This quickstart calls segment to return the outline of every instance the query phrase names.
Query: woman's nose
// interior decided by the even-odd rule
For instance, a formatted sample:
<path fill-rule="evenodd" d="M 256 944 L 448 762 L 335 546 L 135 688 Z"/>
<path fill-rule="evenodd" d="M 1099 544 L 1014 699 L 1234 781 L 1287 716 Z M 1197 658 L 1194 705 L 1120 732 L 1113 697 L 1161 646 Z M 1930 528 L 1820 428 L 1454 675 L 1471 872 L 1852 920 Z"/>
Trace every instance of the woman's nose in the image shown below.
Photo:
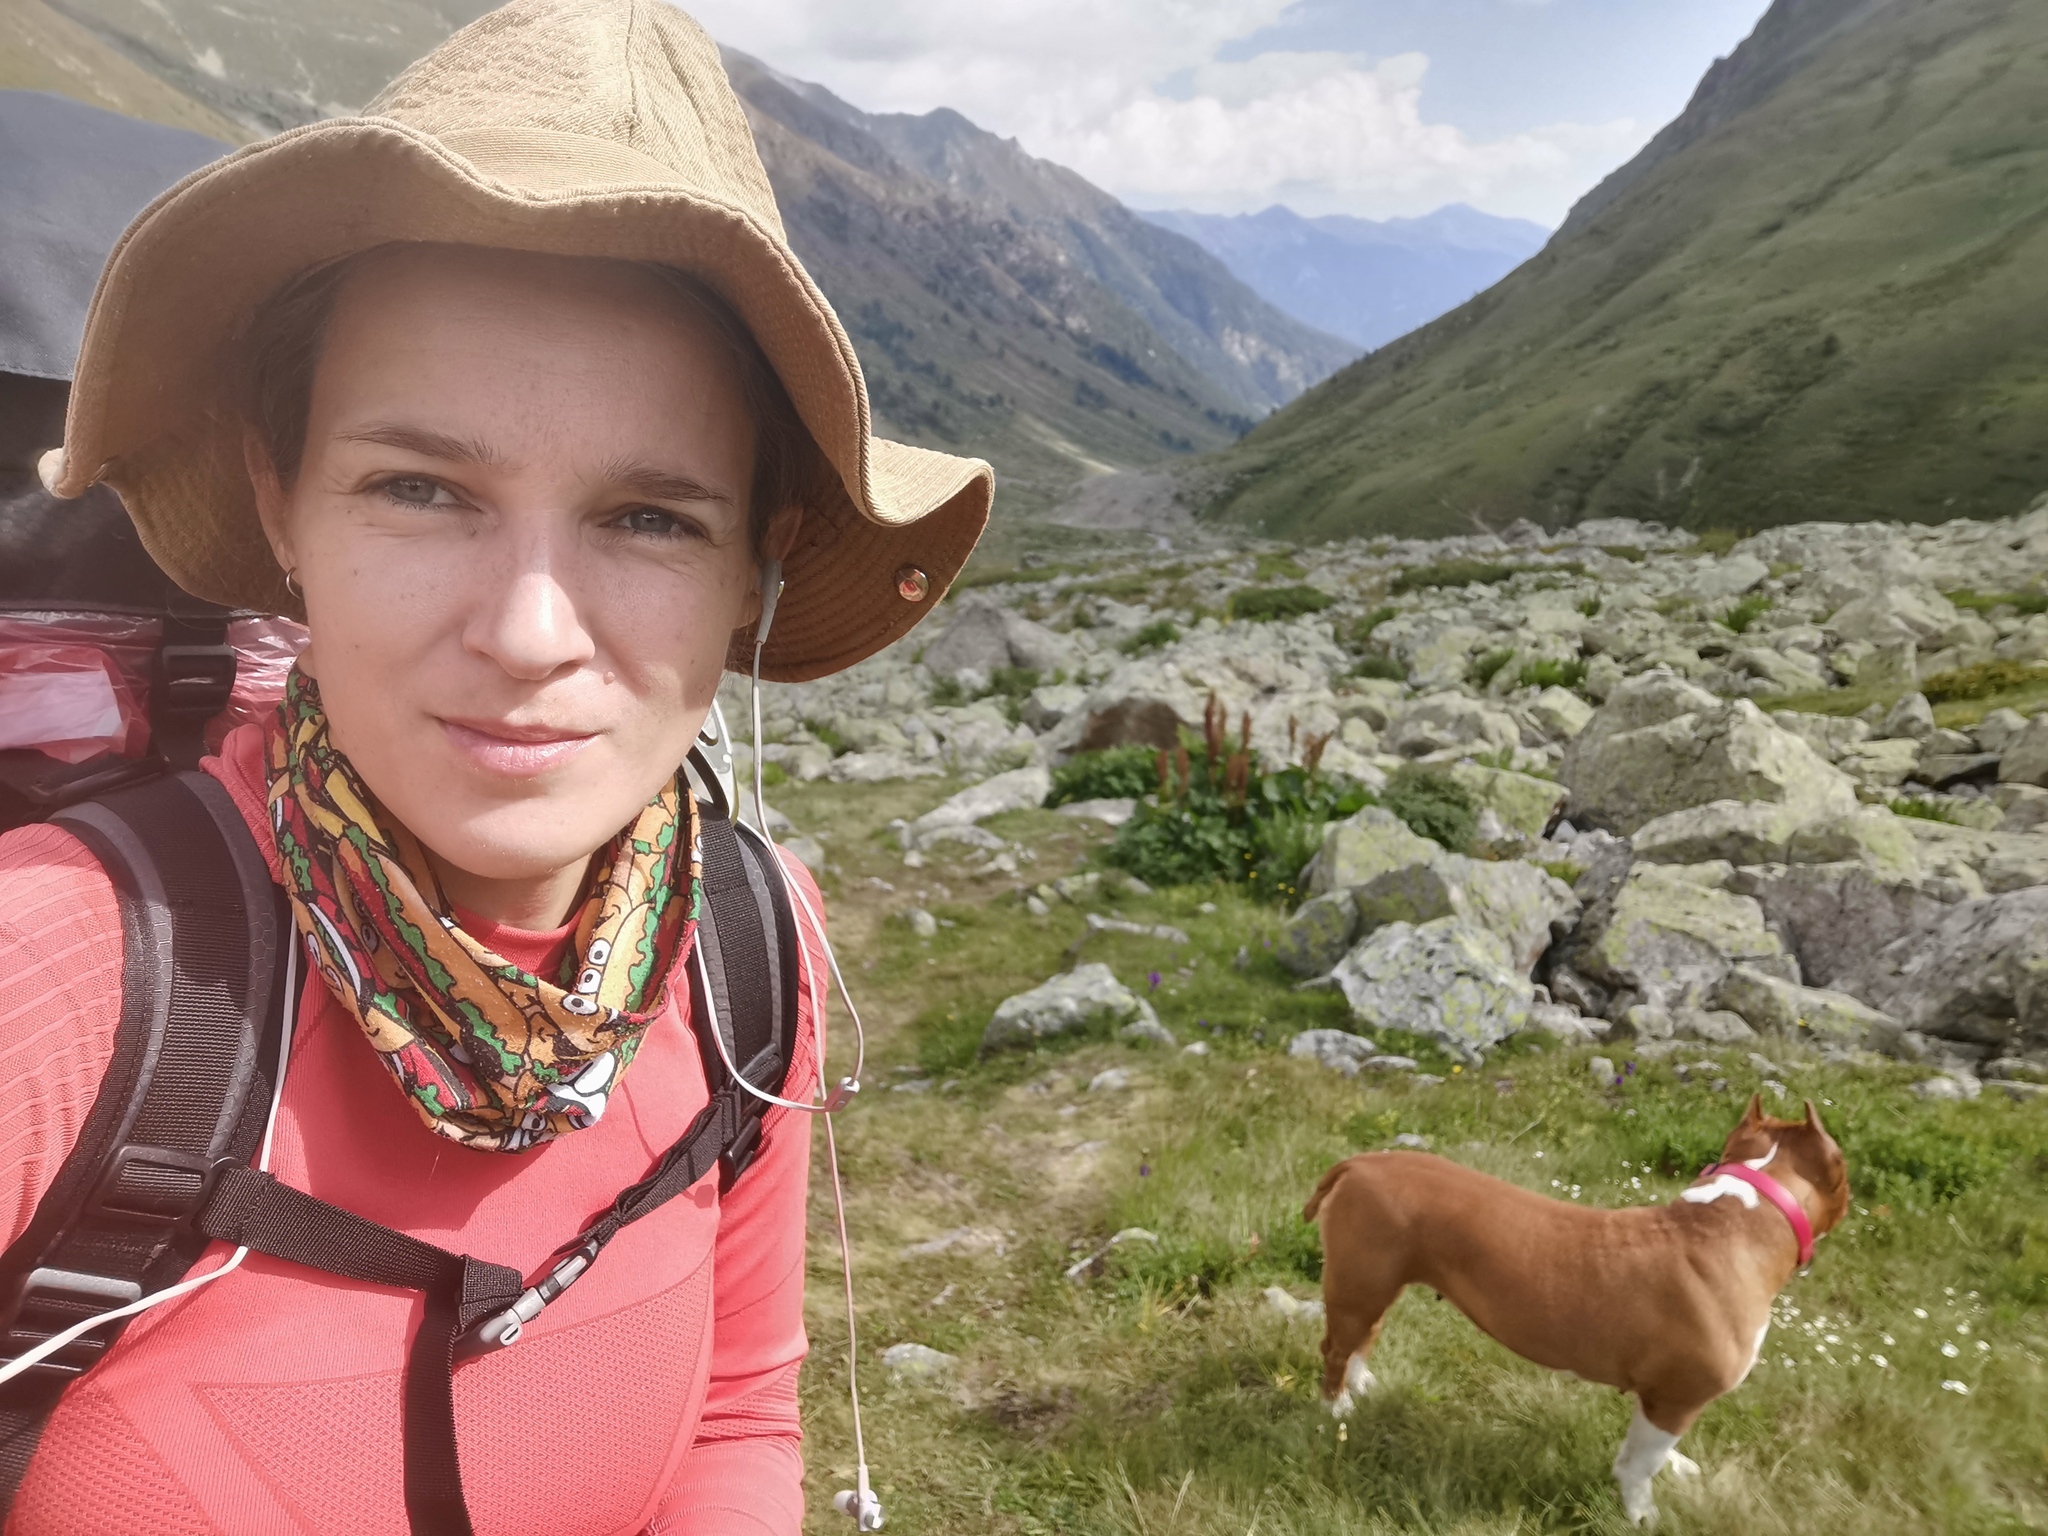
<path fill-rule="evenodd" d="M 580 616 L 574 599 L 561 577 L 558 552 L 544 545 L 524 551 L 506 577 L 492 583 L 492 593 L 480 603 L 464 637 L 468 649 L 492 659 L 511 676 L 528 681 L 541 681 L 567 666 L 579 665 L 592 659 L 596 647 Z"/>

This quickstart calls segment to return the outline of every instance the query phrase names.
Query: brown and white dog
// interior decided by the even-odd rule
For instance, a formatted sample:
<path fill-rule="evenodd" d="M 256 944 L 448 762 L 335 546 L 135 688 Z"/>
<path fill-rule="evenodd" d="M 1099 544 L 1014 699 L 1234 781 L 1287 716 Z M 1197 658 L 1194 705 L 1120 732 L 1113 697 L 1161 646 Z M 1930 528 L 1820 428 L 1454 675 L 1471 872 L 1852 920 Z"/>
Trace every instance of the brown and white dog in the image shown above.
<path fill-rule="evenodd" d="M 1707 1405 L 1745 1380 L 1760 1354 L 1776 1293 L 1811 1256 L 1813 1237 L 1837 1225 L 1850 1198 L 1842 1153 L 1808 1100 L 1803 1121 L 1771 1118 L 1754 1097 L 1715 1164 L 1670 1205 L 1606 1210 L 1557 1201 L 1425 1153 L 1390 1151 L 1353 1156 L 1326 1172 L 1303 1214 L 1321 1225 L 1324 1256 L 1324 1398 L 1340 1419 L 1375 1381 L 1366 1363 L 1390 1306 L 1408 1284 L 1426 1285 L 1457 1305 L 1483 1331 L 1528 1360 L 1636 1395 L 1635 1417 L 1613 1464 L 1625 1511 L 1638 1524 L 1656 1519 L 1650 1480 L 1667 1462 L 1678 1475 L 1695 1475 L 1699 1467 L 1673 1447 Z"/>

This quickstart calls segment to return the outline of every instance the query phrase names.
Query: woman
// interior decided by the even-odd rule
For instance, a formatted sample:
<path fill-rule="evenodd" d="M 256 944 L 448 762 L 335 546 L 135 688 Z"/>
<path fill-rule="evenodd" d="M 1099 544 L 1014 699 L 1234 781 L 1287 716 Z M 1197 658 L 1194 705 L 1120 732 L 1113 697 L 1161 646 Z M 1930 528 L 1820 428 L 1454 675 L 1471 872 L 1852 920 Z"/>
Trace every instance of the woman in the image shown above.
<path fill-rule="evenodd" d="M 849 665 L 908 631 L 940 598 L 987 519 L 988 467 L 871 439 L 859 370 L 837 320 L 788 248 L 743 116 L 702 31 L 654 0 L 520 0 L 463 30 L 356 117 L 294 130 L 200 171 L 142 214 L 111 258 L 89 321 L 62 452 L 45 471 L 58 495 L 113 484 L 157 560 L 197 595 L 305 617 L 312 638 L 274 723 L 239 728 L 203 767 L 228 789 L 290 898 L 308 965 L 270 1165 L 281 1181 L 402 1232 L 530 1274 L 678 1136 L 707 1099 L 680 968 L 692 943 L 694 806 L 676 776 L 728 663 L 750 664 L 765 560 L 787 579 L 762 658 L 764 676 L 801 680 Z M 463 1361 L 453 1377 L 464 1496 L 478 1532 L 795 1532 L 803 1514 L 798 1418 L 808 1117 L 775 1111 L 756 1162 L 724 1195 L 712 1177 L 625 1230 L 513 1348 Z M 399 1383 L 421 1299 L 252 1254 L 236 1272 L 141 1316 L 49 1419 L 7 1531 L 405 1532 Z M 0 837 L 0 1063 L 21 1089 L 0 1180 L 0 1218 L 18 1235 L 75 1139 L 106 1063 L 120 996 L 121 932 L 108 879 L 77 841 L 47 826 Z M 803 1042 L 823 935 L 805 927 Z M 801 1049 L 784 1092 L 807 1098 L 819 1064 Z M 436 961 L 406 964 L 408 935 Z"/>

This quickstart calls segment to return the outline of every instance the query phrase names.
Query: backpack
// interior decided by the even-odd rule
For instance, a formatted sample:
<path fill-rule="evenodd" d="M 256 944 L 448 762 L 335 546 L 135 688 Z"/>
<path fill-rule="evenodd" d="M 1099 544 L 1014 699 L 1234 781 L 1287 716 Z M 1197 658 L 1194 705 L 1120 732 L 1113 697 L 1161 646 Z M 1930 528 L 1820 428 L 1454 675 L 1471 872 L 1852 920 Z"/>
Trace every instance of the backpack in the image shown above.
<path fill-rule="evenodd" d="M 726 1189 L 759 1152 L 766 1105 L 734 1081 L 728 1058 L 756 1089 L 781 1094 L 795 1050 L 799 933 L 771 842 L 732 817 L 733 777 L 722 717 L 715 710 L 690 755 L 689 776 L 700 803 L 703 902 L 696 937 L 701 966 L 691 966 L 692 1014 L 711 1097 L 705 1109 L 650 1169 L 557 1249 L 554 1261 L 531 1285 L 517 1270 L 435 1247 L 292 1189 L 250 1163 L 267 1136 L 294 990 L 296 939 L 287 902 L 226 790 L 208 775 L 159 762 L 109 791 L 67 801 L 46 817 L 80 839 L 107 869 L 118 895 L 124 946 L 122 1008 L 111 1061 L 75 1145 L 20 1238 L 0 1256 L 0 1355 L 11 1361 L 73 1325 L 174 1285 L 216 1240 L 362 1281 L 421 1290 L 428 1302 L 405 1367 L 402 1416 L 406 1508 L 413 1533 L 470 1533 L 455 1436 L 451 1370 L 460 1356 L 513 1345 L 525 1325 L 591 1266 L 614 1234 L 717 1170 Z M 117 1318 L 96 1328 L 0 1387 L 0 1520 L 11 1505 L 62 1391 L 103 1357 L 127 1321 Z"/>

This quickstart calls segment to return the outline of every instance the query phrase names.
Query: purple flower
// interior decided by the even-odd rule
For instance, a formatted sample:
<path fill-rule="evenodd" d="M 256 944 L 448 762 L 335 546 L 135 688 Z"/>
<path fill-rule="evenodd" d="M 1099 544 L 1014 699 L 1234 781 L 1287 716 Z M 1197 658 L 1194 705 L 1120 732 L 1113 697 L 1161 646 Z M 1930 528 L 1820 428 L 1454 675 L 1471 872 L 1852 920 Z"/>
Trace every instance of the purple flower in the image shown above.
<path fill-rule="evenodd" d="M 1158 988 L 1161 982 L 1161 974 L 1156 971 L 1148 972 L 1148 978 L 1150 989 L 1155 990 Z"/>
<path fill-rule="evenodd" d="M 1148 1177 L 1151 1171 L 1149 1163 L 1141 1163 L 1139 1171 L 1141 1177 Z"/>

